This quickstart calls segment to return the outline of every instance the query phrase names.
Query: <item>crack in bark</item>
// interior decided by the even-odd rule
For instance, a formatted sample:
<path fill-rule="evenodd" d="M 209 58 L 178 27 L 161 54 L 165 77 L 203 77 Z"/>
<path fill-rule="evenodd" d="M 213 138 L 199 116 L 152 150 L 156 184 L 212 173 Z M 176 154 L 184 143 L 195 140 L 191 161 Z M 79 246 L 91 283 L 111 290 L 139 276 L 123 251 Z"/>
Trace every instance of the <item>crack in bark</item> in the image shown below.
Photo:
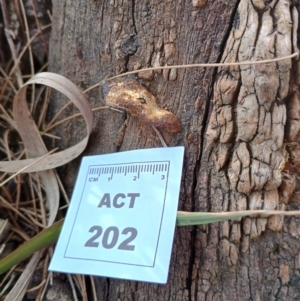
<path fill-rule="evenodd" d="M 108 278 L 106 278 L 106 282 L 107 288 L 105 299 L 107 301 L 109 301 L 110 293 L 110 279 Z"/>
<path fill-rule="evenodd" d="M 137 35 L 137 31 L 138 32 L 136 27 L 135 16 L 135 0 L 132 0 L 132 19 L 134 31 L 134 34 Z"/>

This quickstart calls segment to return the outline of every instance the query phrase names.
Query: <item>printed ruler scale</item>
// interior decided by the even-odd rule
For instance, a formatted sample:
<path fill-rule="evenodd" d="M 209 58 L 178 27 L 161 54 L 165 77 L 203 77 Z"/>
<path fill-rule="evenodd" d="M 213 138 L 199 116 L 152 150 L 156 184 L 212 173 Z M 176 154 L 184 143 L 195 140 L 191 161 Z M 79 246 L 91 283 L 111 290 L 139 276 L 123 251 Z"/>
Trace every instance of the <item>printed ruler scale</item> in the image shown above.
<path fill-rule="evenodd" d="M 55 253 L 50 265 L 49 270 L 102 276 L 162 283 L 166 283 L 168 273 L 177 209 L 184 149 L 181 147 L 140 150 L 83 158 L 79 173 L 66 219 Z"/>
<path fill-rule="evenodd" d="M 125 177 L 129 174 L 136 174 L 136 176 L 133 180 L 139 179 L 140 173 L 150 173 L 154 174 L 156 173 L 167 172 L 169 168 L 170 161 L 157 161 L 155 162 L 136 162 L 128 163 L 110 164 L 106 164 L 99 166 L 94 165 L 90 166 L 88 173 L 90 175 L 96 175 L 99 177 L 102 175 L 110 175 L 109 180 L 112 180 L 114 174 L 123 174 Z"/>

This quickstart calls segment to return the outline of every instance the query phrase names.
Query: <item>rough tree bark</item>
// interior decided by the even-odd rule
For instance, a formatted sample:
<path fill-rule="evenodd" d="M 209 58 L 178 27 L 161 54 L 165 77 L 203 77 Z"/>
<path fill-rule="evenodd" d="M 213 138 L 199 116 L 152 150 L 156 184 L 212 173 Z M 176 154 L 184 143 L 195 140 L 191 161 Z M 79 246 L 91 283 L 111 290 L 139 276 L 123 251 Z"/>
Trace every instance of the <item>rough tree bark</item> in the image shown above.
<path fill-rule="evenodd" d="M 186 149 L 179 206 L 180 211 L 222 211 L 252 209 L 298 209 L 300 147 L 298 146 L 300 122 L 299 81 L 300 66 L 297 60 L 286 60 L 280 62 L 254 66 L 224 67 L 217 69 L 194 69 L 162 71 L 140 73 L 137 78 L 157 98 L 159 105 L 177 115 L 181 123 L 181 131 L 177 134 L 162 133 L 169 146 L 184 145 Z M 66 76 L 84 89 L 108 76 L 146 67 L 205 62 L 231 62 L 267 59 L 288 55 L 297 50 L 298 17 L 299 1 L 278 0 L 202 1 L 133 1 L 111 0 L 77 1 L 53 0 L 53 26 L 50 53 L 50 70 Z M 98 284 L 99 300 L 198 300 L 300 300 L 300 235 L 299 218 L 259 217 L 198 227 L 184 227 L 176 230 L 168 284 L 160 285 L 100 278 Z M 134 117 L 107 110 L 95 113 L 94 131 L 86 154 L 104 153 L 161 146 L 153 130 L 141 125 Z M 69 145 L 84 135 L 84 127 L 72 122 L 62 130 L 63 146 Z M 64 171 L 65 183 L 71 192 L 77 166 L 73 164 L 69 169 Z M 93 107 L 99 106 L 103 100 L 101 89 L 97 88 L 89 93 L 89 100 Z M 125 130 L 118 132 L 126 119 L 127 123 Z M 55 106 L 60 107 L 62 102 L 58 97 Z"/>

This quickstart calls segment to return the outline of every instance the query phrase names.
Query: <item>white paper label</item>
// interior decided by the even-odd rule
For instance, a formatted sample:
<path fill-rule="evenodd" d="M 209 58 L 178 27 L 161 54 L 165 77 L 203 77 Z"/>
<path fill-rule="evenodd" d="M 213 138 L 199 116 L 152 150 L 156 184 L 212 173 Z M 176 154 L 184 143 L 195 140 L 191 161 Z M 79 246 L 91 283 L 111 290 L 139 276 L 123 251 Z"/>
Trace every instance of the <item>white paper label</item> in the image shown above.
<path fill-rule="evenodd" d="M 159 148 L 130 151 L 104 155 L 84 157 L 82 161 L 69 209 L 50 265 L 49 270 L 70 273 L 85 274 L 160 283 L 166 283 L 167 279 L 175 226 L 183 160 L 184 147 L 173 147 L 171 148 Z"/>

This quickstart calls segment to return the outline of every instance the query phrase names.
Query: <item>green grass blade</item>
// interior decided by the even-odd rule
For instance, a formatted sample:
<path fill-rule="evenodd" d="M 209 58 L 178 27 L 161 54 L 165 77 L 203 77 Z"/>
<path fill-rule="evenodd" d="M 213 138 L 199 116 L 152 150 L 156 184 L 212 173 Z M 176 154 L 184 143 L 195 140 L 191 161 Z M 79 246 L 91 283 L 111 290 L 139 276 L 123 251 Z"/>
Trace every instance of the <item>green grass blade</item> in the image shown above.
<path fill-rule="evenodd" d="M 241 217 L 248 216 L 255 214 L 276 214 L 281 213 L 277 211 L 257 210 L 249 210 L 247 211 L 222 212 L 217 213 L 203 212 L 188 212 L 178 211 L 177 216 L 176 225 L 179 226 L 186 226 L 206 224 L 220 222 L 233 219 L 237 219 Z"/>
<path fill-rule="evenodd" d="M 31 255 L 40 250 L 51 245 L 56 242 L 60 233 L 63 223 L 63 219 L 54 224 L 50 227 L 44 230 L 28 241 L 22 245 L 0 261 L 0 275 Z"/>
<path fill-rule="evenodd" d="M 44 230 L 40 233 L 11 253 L 0 261 L 0 275 L 2 274 L 20 262 L 36 252 L 53 244 L 56 242 L 59 236 L 64 220 L 62 219 L 50 227 Z M 223 212 L 216 213 L 204 212 L 188 212 L 178 211 L 176 223 L 177 226 L 188 226 L 206 224 L 214 223 L 249 216 L 256 214 L 264 214 L 264 216 L 275 215 L 300 215 L 300 211 L 288 211 L 266 210 L 249 210 L 245 211 Z"/>

